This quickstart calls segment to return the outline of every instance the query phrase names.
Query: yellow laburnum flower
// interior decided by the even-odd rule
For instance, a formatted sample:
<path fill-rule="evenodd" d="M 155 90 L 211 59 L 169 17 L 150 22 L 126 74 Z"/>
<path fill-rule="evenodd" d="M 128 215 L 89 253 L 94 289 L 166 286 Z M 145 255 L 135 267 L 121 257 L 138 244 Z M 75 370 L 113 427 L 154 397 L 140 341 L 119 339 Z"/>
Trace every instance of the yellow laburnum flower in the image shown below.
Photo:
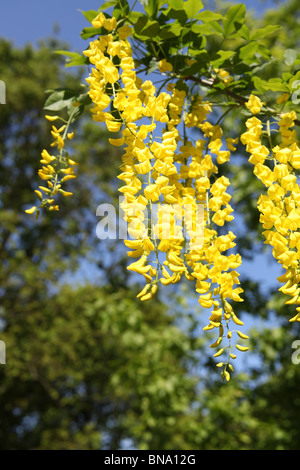
<path fill-rule="evenodd" d="M 237 150 L 236 149 L 236 147 L 234 147 L 234 144 L 238 144 L 239 138 L 226 138 L 226 142 L 228 150 L 233 151 Z"/>
<path fill-rule="evenodd" d="M 250 94 L 249 99 L 245 104 L 248 109 L 253 113 L 251 114 L 258 114 L 263 106 L 263 104 L 260 99 L 254 95 Z"/>
<path fill-rule="evenodd" d="M 60 188 L 59 192 L 62 193 L 63 196 L 66 197 L 72 196 L 73 194 L 72 192 L 68 192 L 61 189 Z"/>
<path fill-rule="evenodd" d="M 32 214 L 38 209 L 36 208 L 38 207 L 34 206 L 29 209 L 25 210 L 26 213 L 31 215 Z"/>
<path fill-rule="evenodd" d="M 218 75 L 224 83 L 226 85 L 233 81 L 233 79 L 230 75 L 229 72 L 224 69 L 214 69 L 214 70 Z"/>
<path fill-rule="evenodd" d="M 226 152 L 225 150 L 223 151 L 218 152 L 217 157 L 217 163 L 220 164 L 224 163 L 229 161 L 230 157 L 230 151 L 227 150 Z"/>
<path fill-rule="evenodd" d="M 118 132 L 120 129 L 122 125 L 122 122 L 118 122 L 113 120 L 114 119 L 109 119 L 105 121 L 107 122 L 106 123 L 107 129 L 111 132 Z"/>
<path fill-rule="evenodd" d="M 48 121 L 53 122 L 57 120 L 58 118 L 59 120 L 59 116 L 55 115 L 56 116 L 46 115 L 45 116 L 45 117 Z"/>
<path fill-rule="evenodd" d="M 56 160 L 56 158 L 55 156 L 51 156 L 47 151 L 48 150 L 44 149 L 41 154 L 42 158 L 41 163 L 46 164 L 48 164 L 55 160 Z"/>
<path fill-rule="evenodd" d="M 173 71 L 173 66 L 165 59 L 163 59 L 159 61 L 159 71 L 162 73 L 169 72 Z"/>
<path fill-rule="evenodd" d="M 52 211 L 50 212 L 55 211 L 59 211 L 59 206 L 57 205 L 52 206 L 54 205 L 50 206 L 49 207 L 49 211 Z"/>
<path fill-rule="evenodd" d="M 106 18 L 104 14 L 101 11 L 96 18 L 92 21 L 92 24 L 94 28 L 100 28 L 103 26 L 106 30 L 110 32 L 117 28 L 117 23 L 116 18 Z"/>
<path fill-rule="evenodd" d="M 289 98 L 289 93 L 284 93 L 282 94 L 276 98 L 276 103 L 278 104 L 282 104 L 286 102 Z"/>
<path fill-rule="evenodd" d="M 292 152 L 292 154 L 290 160 L 291 165 L 296 169 L 300 169 L 300 148 L 299 150 Z"/>
<path fill-rule="evenodd" d="M 116 139 L 109 138 L 109 143 L 117 147 L 119 147 L 123 145 L 125 140 L 123 136 L 122 138 Z"/>
<path fill-rule="evenodd" d="M 271 169 L 266 166 L 259 163 L 259 164 L 256 165 L 254 169 L 254 174 L 267 186 L 271 186 L 271 185 L 274 181 L 274 175 Z"/>
<path fill-rule="evenodd" d="M 124 40 L 128 38 L 131 34 L 132 33 L 132 29 L 127 25 L 125 25 L 117 29 L 118 34 L 120 39 Z"/>

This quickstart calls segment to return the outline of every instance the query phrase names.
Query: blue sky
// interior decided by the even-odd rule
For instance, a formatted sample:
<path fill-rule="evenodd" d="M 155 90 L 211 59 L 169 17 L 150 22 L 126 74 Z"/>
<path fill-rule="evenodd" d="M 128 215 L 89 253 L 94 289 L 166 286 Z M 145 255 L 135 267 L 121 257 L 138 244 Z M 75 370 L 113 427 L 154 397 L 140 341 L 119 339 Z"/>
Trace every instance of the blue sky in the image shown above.
<path fill-rule="evenodd" d="M 53 35 L 53 29 L 54 25 L 58 25 L 60 31 L 58 37 L 69 44 L 74 51 L 79 51 L 85 48 L 86 42 L 80 38 L 80 31 L 85 27 L 89 25 L 79 10 L 97 10 L 103 2 L 102 0 L 53 0 L 45 2 L 38 0 L 11 0 L 5 2 L 2 0 L 0 8 L 0 36 L 12 41 L 17 46 L 21 46 L 27 43 L 31 43 L 36 45 L 39 40 Z M 272 7 L 275 5 L 273 0 L 247 0 L 243 2 L 241 1 L 233 1 L 230 3 L 244 3 L 248 9 L 254 9 L 257 15 L 261 14 L 265 8 Z"/>

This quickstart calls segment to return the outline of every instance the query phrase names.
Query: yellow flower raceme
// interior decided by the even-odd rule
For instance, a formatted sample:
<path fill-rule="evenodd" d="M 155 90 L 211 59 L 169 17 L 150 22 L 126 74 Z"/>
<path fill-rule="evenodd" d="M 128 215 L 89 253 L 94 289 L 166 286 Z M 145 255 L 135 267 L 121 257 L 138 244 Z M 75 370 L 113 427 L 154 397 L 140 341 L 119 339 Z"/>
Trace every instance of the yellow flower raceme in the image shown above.
<path fill-rule="evenodd" d="M 246 122 L 247 130 L 240 138 L 250 155 L 249 161 L 254 164 L 254 173 L 262 182 L 266 188 L 267 192 L 258 198 L 258 208 L 260 212 L 260 221 L 264 229 L 265 243 L 271 245 L 274 258 L 279 262 L 286 271 L 284 275 L 278 278 L 279 282 L 286 283 L 278 290 L 291 297 L 285 304 L 300 304 L 300 253 L 299 249 L 300 231 L 300 189 L 296 172 L 298 168 L 299 152 L 295 131 L 291 130 L 297 115 L 292 111 L 281 116 L 278 125 L 278 132 L 281 138 L 281 143 L 269 149 L 262 145 L 263 125 L 257 118 L 251 118 Z M 297 314 L 289 321 L 300 321 L 300 307 L 296 307 Z M 273 163 L 268 166 L 263 162 L 267 159 Z M 262 159 L 258 158 L 261 151 Z"/>
<path fill-rule="evenodd" d="M 39 190 L 34 190 L 40 201 L 39 206 L 34 206 L 30 209 L 24 211 L 29 214 L 35 214 L 37 219 L 41 209 L 46 208 L 50 211 L 55 211 L 59 210 L 59 205 L 54 203 L 56 195 L 59 193 L 64 197 L 69 197 L 72 193 L 61 189 L 62 184 L 69 179 L 75 178 L 74 168 L 78 164 L 69 157 L 65 149 L 65 142 L 74 138 L 74 132 L 68 133 L 69 123 L 66 123 L 58 128 L 52 124 L 51 134 L 54 139 L 50 146 L 53 148 L 57 148 L 58 154 L 56 155 L 51 155 L 45 148 L 41 153 L 41 167 L 38 171 L 39 176 L 48 186 L 39 186 Z M 62 119 L 58 116 L 45 115 L 46 119 L 51 123 Z"/>
<path fill-rule="evenodd" d="M 166 72 L 171 72 L 173 70 L 173 66 L 168 62 L 167 61 L 166 59 L 161 59 L 163 60 L 159 61 L 159 71 L 163 73 Z"/>
<path fill-rule="evenodd" d="M 248 109 L 254 114 L 258 114 L 263 106 L 263 104 L 260 99 L 256 96 L 251 94 L 249 97 L 249 99 L 245 104 Z"/>
<path fill-rule="evenodd" d="M 124 26 L 120 29 L 99 14 L 94 21 L 94 27 L 104 26 L 109 33 L 91 42 L 89 49 L 84 52 L 94 66 L 88 79 L 89 93 L 94 105 L 92 112 L 95 121 L 104 123 L 110 132 L 119 133 L 109 140 L 112 145 L 123 147 L 124 152 L 118 178 L 124 183 L 119 189 L 124 198 L 121 205 L 128 230 L 129 237 L 124 243 L 130 250 L 127 255 L 134 260 L 127 268 L 144 277 L 146 283 L 137 297 L 143 301 L 151 299 L 156 293 L 159 284 L 168 285 L 178 283 L 182 277 L 194 282 L 200 305 L 205 308 L 213 308 L 209 324 L 205 329 L 218 328 L 217 347 L 224 339 L 224 327 L 228 330 L 229 345 L 222 347 L 222 354 L 228 351 L 228 360 L 224 364 L 222 375 L 229 381 L 230 360 L 234 357 L 229 326 L 230 321 L 241 323 L 234 313 L 230 302 L 242 301 L 237 269 L 241 262 L 240 256 L 236 254 L 225 255 L 227 251 L 235 247 L 233 232 L 223 235 L 218 234 L 218 228 L 233 219 L 233 210 L 229 204 L 231 196 L 226 191 L 230 181 L 224 177 L 217 178 L 218 166 L 229 160 L 231 151 L 235 150 L 236 139 L 228 139 L 228 148 L 223 148 L 223 132 L 220 125 L 214 125 L 206 119 L 212 111 L 211 104 L 197 97 L 190 102 L 185 90 L 179 90 L 173 84 L 158 93 L 153 83 L 149 80 L 143 81 L 137 77 L 131 47 L 128 39 L 130 31 Z M 195 143 L 180 135 L 179 129 L 182 124 L 186 127 L 196 127 L 201 131 L 203 138 L 198 139 Z M 158 64 L 161 72 L 172 72 L 172 67 L 165 59 Z M 116 112 L 106 111 L 112 103 Z M 223 80 L 229 80 L 228 76 L 221 73 Z"/>

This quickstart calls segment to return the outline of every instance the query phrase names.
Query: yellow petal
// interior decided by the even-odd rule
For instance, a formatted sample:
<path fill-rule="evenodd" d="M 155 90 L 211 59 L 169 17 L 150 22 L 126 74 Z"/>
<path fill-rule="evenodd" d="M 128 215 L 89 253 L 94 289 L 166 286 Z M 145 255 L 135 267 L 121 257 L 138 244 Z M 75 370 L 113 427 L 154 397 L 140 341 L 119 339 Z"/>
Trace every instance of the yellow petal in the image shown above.
<path fill-rule="evenodd" d="M 36 211 L 37 207 L 35 206 L 34 206 L 31 208 L 24 211 L 28 214 L 32 214 Z"/>

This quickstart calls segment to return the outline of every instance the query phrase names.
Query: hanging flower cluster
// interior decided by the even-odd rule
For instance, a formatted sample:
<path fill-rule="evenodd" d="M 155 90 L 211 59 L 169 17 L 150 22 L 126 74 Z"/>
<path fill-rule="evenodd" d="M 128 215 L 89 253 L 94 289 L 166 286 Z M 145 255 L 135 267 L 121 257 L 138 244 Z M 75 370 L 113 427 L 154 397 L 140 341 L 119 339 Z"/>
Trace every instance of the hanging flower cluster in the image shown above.
<path fill-rule="evenodd" d="M 216 365 L 222 368 L 222 377 L 228 381 L 233 367 L 229 360 L 236 358 L 233 347 L 245 352 L 248 347 L 232 343 L 231 319 L 237 325 L 243 324 L 234 313 L 232 302 L 242 302 L 238 269 L 241 263 L 240 255 L 226 252 L 235 247 L 235 235 L 231 232 L 220 234 L 220 228 L 233 219 L 233 210 L 229 203 L 231 198 L 227 190 L 230 183 L 227 177 L 218 176 L 218 166 L 228 161 L 238 139 L 224 139 L 221 126 L 212 124 L 208 118 L 212 111 L 210 103 L 204 102 L 201 96 L 191 97 L 171 83 L 173 66 L 164 58 L 159 64 L 160 72 L 169 73 L 164 91 L 157 91 L 155 85 L 149 80 L 144 81 L 137 76 L 131 47 L 128 38 L 131 32 L 128 26 L 118 27 L 115 18 L 108 18 L 101 12 L 92 23 L 95 28 L 104 28 L 108 32 L 92 42 L 84 53 L 94 66 L 88 79 L 90 97 L 94 105 L 92 112 L 94 121 L 105 123 L 108 130 L 116 135 L 108 140 L 112 145 L 125 147 L 119 177 L 123 184 L 119 189 L 123 197 L 121 207 L 128 225 L 128 238 L 124 244 L 129 248 L 128 256 L 135 259 L 127 269 L 144 277 L 145 285 L 137 297 L 144 301 L 154 296 L 160 284 L 165 285 L 178 283 L 183 276 L 189 281 L 193 281 L 202 307 L 212 309 L 208 324 L 203 330 L 217 330 L 217 340 L 210 346 L 218 349 L 214 356 L 218 357 L 227 353 L 227 358 Z M 186 129 L 195 127 L 201 131 L 202 138 L 195 141 L 187 137 Z M 249 338 L 241 332 L 234 330 L 243 339 Z"/>
<path fill-rule="evenodd" d="M 285 271 L 283 275 L 279 277 L 278 281 L 284 284 L 279 290 L 290 297 L 286 304 L 300 305 L 300 250 L 300 189 L 297 179 L 297 172 L 300 168 L 300 150 L 297 139 L 296 132 L 293 128 L 297 115 L 293 111 L 282 115 L 275 128 L 271 127 L 270 122 L 264 123 L 254 116 L 246 121 L 247 130 L 241 137 L 242 143 L 246 146 L 246 150 L 251 154 L 249 160 L 254 166 L 254 173 L 262 182 L 266 188 L 266 193 L 259 196 L 258 207 L 260 214 L 260 221 L 264 230 L 265 243 L 271 245 L 274 258 L 281 264 Z M 251 96 L 247 106 L 255 114 L 259 113 L 262 105 L 258 97 Z M 300 306 L 296 310 L 296 315 L 291 318 L 291 322 L 300 321 Z M 279 142 L 272 143 L 272 130 L 279 138 Z M 263 144 L 263 139 L 267 139 L 268 146 Z"/>
<path fill-rule="evenodd" d="M 239 94 L 244 86 L 237 70 L 228 71 L 220 67 L 227 62 L 233 68 L 244 61 L 250 67 L 256 49 L 240 46 L 234 51 L 215 51 L 218 58 L 210 57 L 205 48 L 205 26 L 210 31 L 211 12 L 202 16 L 199 36 L 194 25 L 203 13 L 196 15 L 191 2 L 182 2 L 191 34 L 182 34 L 176 43 L 177 32 L 182 25 L 170 4 L 160 12 L 156 4 L 149 7 L 154 15 L 138 15 L 125 3 L 107 2 L 106 7 L 114 7 L 113 16 L 92 10 L 83 13 L 94 27 L 84 30 L 84 37 L 94 37 L 82 55 L 67 53 L 72 65 L 91 64 L 90 74 L 86 80 L 89 88 L 88 95 L 75 92 L 70 99 L 61 99 L 61 95 L 51 96 L 45 109 L 59 110 L 67 108 L 69 116 L 67 121 L 58 116 L 45 116 L 51 123 L 52 149 L 42 151 L 38 174 L 43 183 L 35 192 L 41 203 L 25 211 L 38 217 L 41 209 L 60 210 L 57 201 L 60 192 L 65 198 L 73 194 L 64 190 L 64 182 L 75 178 L 76 162 L 69 157 L 67 141 L 74 137 L 68 129 L 86 105 L 92 103 L 91 111 L 94 121 L 104 124 L 110 134 L 109 143 L 123 150 L 119 176 L 120 208 L 127 227 L 125 244 L 130 262 L 127 269 L 145 282 L 137 296 L 142 302 L 152 299 L 161 286 L 174 286 L 182 280 L 191 283 L 197 294 L 200 306 L 210 312 L 203 328 L 213 339 L 212 348 L 219 367 L 223 380 L 230 381 L 236 350 L 248 351 L 247 336 L 237 328 L 243 325 L 236 313 L 236 302 L 243 302 L 238 270 L 241 264 L 241 256 L 236 251 L 235 234 L 226 228 L 234 218 L 230 190 L 230 181 L 221 165 L 228 163 L 240 138 L 225 138 L 222 126 L 224 116 L 237 106 L 247 108 L 252 114 L 240 139 L 250 156 L 249 161 L 253 166 L 254 174 L 262 183 L 263 189 L 257 204 L 266 244 L 271 245 L 274 258 L 281 264 L 284 274 L 277 279 L 284 285 L 278 289 L 289 298 L 285 303 L 295 305 L 296 311 L 289 321 L 300 322 L 300 196 L 299 182 L 300 148 L 293 125 L 300 125 L 295 112 L 278 113 L 267 107 L 254 93 L 247 98 Z M 239 26 L 233 36 L 242 32 L 243 8 L 238 5 L 231 8 L 218 30 L 226 38 Z M 285 92 L 275 100 L 282 111 L 292 95 L 291 91 L 296 83 L 282 74 Z M 140 78 L 140 64 L 150 64 L 162 74 L 158 82 Z M 141 43 L 145 37 L 147 53 L 140 62 L 135 61 L 130 38 L 132 30 L 126 23 L 135 24 L 134 40 L 139 40 L 136 55 L 143 54 Z M 206 101 L 202 94 L 202 87 L 209 89 L 209 96 L 217 97 L 217 104 Z M 225 112 L 215 122 L 213 105 L 225 107 Z M 261 89 L 275 89 L 268 82 L 258 79 Z M 289 51 L 284 62 L 292 62 L 295 51 Z M 193 81 L 193 87 L 187 88 L 185 80 Z M 155 21 L 154 9 L 161 16 Z M 225 96 L 225 102 L 218 100 L 219 95 Z M 161 31 L 155 36 L 159 24 Z M 163 37 L 168 41 L 165 49 Z M 166 51 L 173 55 L 169 60 Z M 243 33 L 239 39 L 246 40 Z"/>
<path fill-rule="evenodd" d="M 74 170 L 77 164 L 74 160 L 70 159 L 68 153 L 65 148 L 65 144 L 66 140 L 71 140 L 74 136 L 74 132 L 68 132 L 70 123 L 58 116 L 46 115 L 46 119 L 51 122 L 53 122 L 61 120 L 64 124 L 58 128 L 53 124 L 51 129 L 51 133 L 53 140 L 51 147 L 57 150 L 56 155 L 52 155 L 45 148 L 41 154 L 41 158 L 40 162 L 42 166 L 38 172 L 39 177 L 43 180 L 44 185 L 40 186 L 35 192 L 41 202 L 39 206 L 34 206 L 24 212 L 30 214 L 36 214 L 37 219 L 41 209 L 45 207 L 50 211 L 59 211 L 59 206 L 55 201 L 55 196 L 59 193 L 66 197 L 70 196 L 73 194 L 62 189 L 63 183 L 76 177 Z"/>

